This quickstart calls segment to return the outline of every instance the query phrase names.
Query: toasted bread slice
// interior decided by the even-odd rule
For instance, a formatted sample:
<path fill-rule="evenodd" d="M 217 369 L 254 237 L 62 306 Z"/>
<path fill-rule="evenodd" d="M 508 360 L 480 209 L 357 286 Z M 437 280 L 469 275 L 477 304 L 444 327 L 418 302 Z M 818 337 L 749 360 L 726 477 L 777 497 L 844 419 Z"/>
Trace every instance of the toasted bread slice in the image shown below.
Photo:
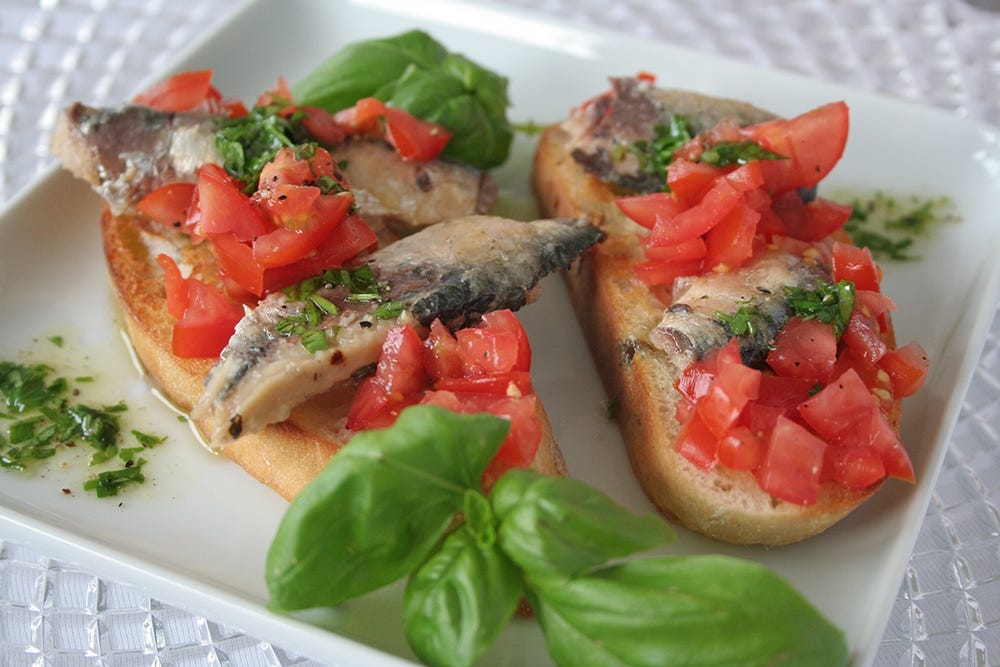
<path fill-rule="evenodd" d="M 565 275 L 573 303 L 617 418 L 634 472 L 647 495 L 663 513 L 699 533 L 732 543 L 777 545 L 795 542 L 814 535 L 840 520 L 872 495 L 879 485 L 853 492 L 831 482 L 823 483 L 816 504 L 803 506 L 777 500 L 761 489 L 752 473 L 718 467 L 708 472 L 698 469 L 674 448 L 680 427 L 675 415 L 679 395 L 673 385 L 683 370 L 667 353 L 650 344 L 648 335 L 661 319 L 665 303 L 634 276 L 633 265 L 646 259 L 637 236 L 643 229 L 623 215 L 613 203 L 621 195 L 600 179 L 585 171 L 572 157 L 567 146 L 569 135 L 557 124 L 541 134 L 534 160 L 533 187 L 543 215 L 584 217 L 600 227 L 606 234 L 605 241 L 591 249 L 583 258 L 579 270 Z M 892 418 L 898 425 L 898 408 Z"/>
<path fill-rule="evenodd" d="M 180 263 L 192 267 L 192 275 L 212 284 L 218 281 L 214 258 L 207 244 L 193 246 L 185 235 L 139 218 L 113 216 L 106 210 L 102 217 L 102 236 L 109 276 L 122 310 L 124 322 L 137 356 L 168 399 L 180 410 L 188 413 L 201 394 L 206 376 L 215 363 L 215 359 L 184 359 L 171 354 L 172 318 L 168 313 L 162 272 L 154 257 L 164 251 Z M 353 386 L 342 386 L 296 407 L 289 420 L 269 426 L 257 433 L 245 435 L 221 450 L 254 477 L 287 499 L 291 499 L 324 468 L 331 456 L 345 443 L 352 433 L 344 427 L 353 392 Z M 544 433 L 532 468 L 553 475 L 565 474 L 565 465 L 543 407 L 538 400 L 538 417 Z"/>

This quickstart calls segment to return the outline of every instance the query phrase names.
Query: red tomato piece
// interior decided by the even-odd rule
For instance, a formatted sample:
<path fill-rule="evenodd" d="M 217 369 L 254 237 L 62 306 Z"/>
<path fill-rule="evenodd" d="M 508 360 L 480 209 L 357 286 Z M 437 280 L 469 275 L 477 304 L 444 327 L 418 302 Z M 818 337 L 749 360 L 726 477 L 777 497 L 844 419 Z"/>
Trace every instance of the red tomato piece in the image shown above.
<path fill-rule="evenodd" d="M 708 255 L 708 246 L 703 238 L 699 237 L 686 242 L 674 245 L 660 246 L 649 246 L 644 244 L 644 250 L 648 259 L 660 262 L 675 262 L 695 260 L 700 260 Z"/>
<path fill-rule="evenodd" d="M 346 424 L 348 429 L 355 430 L 360 430 L 368 428 L 380 428 L 390 426 L 396 418 L 390 413 L 388 392 L 372 377 L 367 378 L 360 383 L 356 389 L 349 410 Z"/>
<path fill-rule="evenodd" d="M 689 365 L 675 383 L 675 387 L 684 397 L 693 402 L 698 400 L 706 394 L 716 374 L 715 364 L 705 360 L 699 360 Z"/>
<path fill-rule="evenodd" d="M 518 360 L 518 339 L 513 332 L 482 327 L 459 329 L 455 333 L 466 376 L 475 376 L 498 373 L 506 373 L 514 370 Z"/>
<path fill-rule="evenodd" d="M 784 417 L 779 417 L 769 436 L 765 455 L 757 474 L 759 484 L 764 491 L 777 498 L 800 505 L 812 505 L 817 501 L 825 452 L 827 444 L 798 423 Z"/>
<path fill-rule="evenodd" d="M 211 88 L 212 70 L 195 70 L 178 73 L 156 84 L 146 91 L 136 96 L 134 100 L 136 104 L 167 112 L 189 111 L 196 108 L 208 99 Z"/>
<path fill-rule="evenodd" d="M 434 389 L 463 393 L 479 393 L 516 398 L 534 393 L 529 372 L 525 371 L 511 371 L 502 373 L 497 373 L 467 377 L 443 377 L 437 380 L 433 384 Z"/>
<path fill-rule="evenodd" d="M 747 403 L 758 397 L 761 378 L 761 371 L 744 366 L 740 359 L 737 342 L 734 338 L 719 354 L 717 374 L 705 394 L 697 403 L 696 413 L 709 431 L 717 438 L 722 437 L 736 422 Z"/>
<path fill-rule="evenodd" d="M 867 447 L 834 447 L 827 447 L 824 465 L 823 478 L 833 481 L 849 489 L 856 490 L 864 489 L 884 479 L 887 474 L 881 458 L 877 452 Z"/>
<path fill-rule="evenodd" d="M 851 216 L 851 207 L 824 199 L 816 199 L 804 204 L 796 190 L 786 194 L 775 201 L 775 209 L 789 235 L 797 239 L 813 242 L 822 240 L 843 227 Z"/>
<path fill-rule="evenodd" d="M 717 459 L 718 439 L 704 423 L 696 412 L 682 427 L 677 442 L 677 451 L 700 470 L 706 471 L 710 470 L 716 465 Z"/>
<path fill-rule="evenodd" d="M 378 240 L 374 233 L 364 220 L 357 216 L 349 215 L 340 224 L 335 226 L 331 234 L 317 246 L 314 252 L 291 264 L 266 270 L 264 277 L 264 290 L 269 292 L 282 288 L 322 272 L 327 269 L 340 267 L 363 251 L 373 248 L 377 244 Z"/>
<path fill-rule="evenodd" d="M 237 181 L 217 165 L 210 163 L 200 167 L 198 174 L 198 192 L 200 217 L 195 230 L 199 235 L 208 236 L 219 234 L 233 233 L 240 241 L 249 241 L 269 231 L 269 222 L 264 214 L 241 189 Z"/>
<path fill-rule="evenodd" d="M 810 427 L 822 436 L 828 439 L 834 438 L 854 427 L 858 421 L 875 409 L 875 400 L 868 387 L 853 368 L 849 369 L 797 408 L 798 412 Z"/>
<path fill-rule="evenodd" d="M 513 311 L 507 309 L 486 312 L 482 316 L 482 323 L 478 326 L 497 331 L 505 331 L 513 334 L 516 342 L 517 350 L 516 360 L 512 370 L 519 371 L 530 371 L 532 357 L 531 348 L 527 333 L 522 324 Z"/>
<path fill-rule="evenodd" d="M 666 178 L 668 187 L 676 200 L 688 206 L 695 204 L 701 199 L 718 178 L 727 174 L 725 169 L 704 163 L 692 161 L 682 158 L 677 158 L 667 166 Z"/>
<path fill-rule="evenodd" d="M 156 189 L 141 199 L 137 204 L 137 208 L 140 213 L 161 224 L 174 227 L 180 227 L 187 219 L 194 197 L 195 183 L 170 183 Z"/>
<path fill-rule="evenodd" d="M 887 351 L 876 364 L 889 375 L 893 394 L 896 398 L 904 398 L 913 395 L 923 387 L 929 368 L 929 358 L 925 349 L 918 342 L 914 341 L 898 349 Z"/>
<path fill-rule="evenodd" d="M 718 179 L 704 196 L 701 202 L 671 217 L 658 217 L 650 235 L 649 244 L 655 246 L 681 243 L 701 236 L 727 216 L 741 202 L 741 193 L 727 179 Z"/>
<path fill-rule="evenodd" d="M 281 184 L 258 192 L 256 199 L 264 208 L 278 227 L 296 231 L 301 231 L 313 226 L 311 216 L 317 200 L 321 195 L 321 189 L 316 186 Z"/>
<path fill-rule="evenodd" d="M 755 470 L 763 460 L 765 448 L 763 440 L 746 426 L 738 425 L 732 428 L 719 440 L 717 454 L 719 464 L 727 468 L 737 470 Z"/>
<path fill-rule="evenodd" d="M 814 186 L 828 174 L 841 158 L 845 149 L 849 130 L 849 110 L 844 102 L 828 104 L 790 119 L 776 119 L 741 129 L 742 135 L 759 143 L 764 147 L 788 158 L 787 160 L 769 160 L 761 162 L 767 189 L 773 194 L 780 194 L 800 188 L 808 188 Z"/>
<path fill-rule="evenodd" d="M 274 190 L 280 186 L 285 185 L 299 186 L 306 185 L 315 185 L 315 175 L 309 161 L 296 156 L 295 149 L 291 147 L 284 147 L 278 151 L 273 159 L 264 166 L 259 177 L 258 186 L 259 190 L 266 192 Z"/>
<path fill-rule="evenodd" d="M 385 129 L 386 139 L 403 159 L 416 162 L 425 162 L 437 158 L 444 149 L 453 134 L 443 126 L 417 118 L 402 109 L 387 108 Z"/>
<path fill-rule="evenodd" d="M 715 270 L 728 270 L 740 268 L 753 254 L 757 224 L 761 217 L 760 213 L 744 205 L 739 205 L 706 233 L 707 256 L 705 262 L 706 267 Z"/>
<path fill-rule="evenodd" d="M 629 218 L 638 224 L 648 229 L 653 229 L 659 217 L 671 218 L 686 209 L 687 205 L 680 202 L 668 192 L 657 192 L 648 194 L 622 198 L 615 200 L 616 206 Z"/>
<path fill-rule="evenodd" d="M 350 134 L 365 134 L 382 135 L 381 123 L 386 114 L 387 108 L 383 102 L 373 97 L 359 99 L 354 106 L 337 112 L 334 117 L 336 122 L 343 127 Z"/>
<path fill-rule="evenodd" d="M 306 222 L 299 229 L 282 226 L 256 238 L 252 243 L 254 260 L 263 267 L 270 268 L 291 264 L 307 256 L 326 240 L 345 219 L 353 201 L 353 197 L 348 193 L 333 195 L 319 195 L 319 189 L 294 186 L 299 190 L 315 191 L 316 196 L 311 203 Z"/>
<path fill-rule="evenodd" d="M 298 107 L 303 114 L 302 125 L 309 134 L 320 143 L 330 147 L 343 142 L 346 137 L 346 132 L 337 122 L 334 116 L 324 109 L 316 107 Z"/>
<path fill-rule="evenodd" d="M 767 357 L 767 363 L 779 376 L 803 379 L 816 383 L 826 384 L 831 377 L 837 358 L 837 340 L 831 325 L 814 320 L 805 320 L 798 317 L 794 317 L 789 320 L 776 337 Z"/>
<path fill-rule="evenodd" d="M 185 279 L 175 261 L 168 255 L 161 253 L 155 259 L 164 272 L 167 309 L 169 314 L 176 319 L 181 318 L 188 304 L 188 293 Z"/>
<path fill-rule="evenodd" d="M 187 358 L 217 357 L 222 351 L 231 337 L 236 325 L 243 317 L 243 307 L 225 296 L 220 291 L 198 279 L 190 278 L 186 280 L 188 295 L 188 303 L 181 318 L 174 325 L 172 336 L 172 353 L 177 356 Z"/>
<path fill-rule="evenodd" d="M 391 329 L 387 334 L 380 353 L 379 363 L 374 376 L 378 382 L 386 391 L 391 401 L 398 401 L 410 394 L 423 390 L 426 386 L 426 376 L 423 364 L 423 342 L 411 326 L 398 326 Z"/>
<path fill-rule="evenodd" d="M 873 259 L 869 249 L 838 241 L 833 244 L 832 252 L 833 276 L 835 281 L 848 280 L 853 282 L 857 290 L 868 290 L 879 292 L 880 288 L 881 273 Z"/>
<path fill-rule="evenodd" d="M 650 287 L 663 285 L 668 286 L 672 285 L 676 278 L 685 276 L 698 275 L 702 272 L 703 262 L 700 258 L 692 260 L 666 261 L 650 261 L 637 264 L 633 267 L 637 278 Z"/>
<path fill-rule="evenodd" d="M 254 259 L 252 247 L 248 244 L 241 242 L 233 233 L 227 234 L 218 234 L 212 237 L 212 242 L 220 272 L 223 277 L 231 280 L 242 289 L 260 298 L 265 293 L 264 268 Z"/>
<path fill-rule="evenodd" d="M 435 380 L 443 378 L 458 378 L 462 376 L 463 370 L 463 364 L 456 338 L 439 319 L 434 319 L 429 328 L 429 333 L 424 342 L 424 366 L 430 379 Z"/>
<path fill-rule="evenodd" d="M 883 357 L 887 350 L 887 346 L 881 335 L 881 328 L 876 319 L 861 313 L 856 307 L 842 336 L 843 343 L 858 357 L 864 360 L 868 365 L 873 366 Z"/>

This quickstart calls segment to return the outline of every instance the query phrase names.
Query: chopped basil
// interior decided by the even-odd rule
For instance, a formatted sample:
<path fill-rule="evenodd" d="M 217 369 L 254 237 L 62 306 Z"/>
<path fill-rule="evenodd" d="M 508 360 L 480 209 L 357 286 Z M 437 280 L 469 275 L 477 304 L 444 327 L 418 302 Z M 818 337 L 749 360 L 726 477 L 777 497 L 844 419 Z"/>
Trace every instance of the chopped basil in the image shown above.
<path fill-rule="evenodd" d="M 131 431 L 139 447 L 120 448 L 121 434 L 119 415 L 128 409 L 124 402 L 98 408 L 68 401 L 68 381 L 63 378 L 49 379 L 55 370 L 45 364 L 27 365 L 0 360 L 0 391 L 7 409 L 0 416 L 0 420 L 7 422 L 5 435 L 0 431 L 0 467 L 16 470 L 27 470 L 33 462 L 55 456 L 59 448 L 87 444 L 93 451 L 89 459 L 89 466 L 97 466 L 118 457 L 124 462 L 129 472 L 113 471 L 101 472 L 84 484 L 84 489 L 97 491 L 99 496 L 115 495 L 124 484 L 143 480 L 138 470 L 142 463 L 134 464 L 137 453 L 162 443 L 166 439 L 136 430 Z M 93 381 L 89 376 L 77 381 Z"/>
<path fill-rule="evenodd" d="M 846 329 L 852 313 L 855 301 L 855 285 L 852 281 L 842 280 L 834 284 L 821 280 L 813 290 L 794 286 L 786 286 L 785 291 L 793 315 L 805 319 L 813 319 L 832 325 L 836 336 L 840 337 Z"/>
<path fill-rule="evenodd" d="M 145 459 L 139 458 L 132 463 L 118 469 L 101 472 L 83 484 L 84 490 L 95 491 L 98 498 L 116 496 L 125 485 L 144 482 L 145 478 L 141 471 L 146 462 Z"/>
<path fill-rule="evenodd" d="M 756 142 L 747 140 L 736 142 L 718 142 L 704 150 L 700 156 L 699 161 L 710 165 L 722 167 L 734 165 L 742 165 L 755 160 L 783 160 L 789 158 L 766 149 Z"/>
<path fill-rule="evenodd" d="M 721 312 L 716 312 L 716 317 L 728 326 L 733 335 L 738 336 L 754 336 L 757 330 L 757 322 L 768 319 L 760 310 L 746 304 L 741 304 L 735 313 L 731 314 Z"/>
<path fill-rule="evenodd" d="M 904 197 L 892 197 L 880 191 L 869 195 L 838 198 L 852 203 L 852 214 L 844 228 L 856 245 L 869 248 L 874 258 L 883 260 L 906 261 L 920 258 L 913 251 L 917 239 L 928 236 L 935 225 L 954 218 L 951 199 L 944 197 L 928 199 L 916 196 Z"/>
<path fill-rule="evenodd" d="M 287 146 L 294 146 L 297 142 L 293 139 L 294 129 L 291 120 L 278 115 L 279 105 L 252 108 L 248 115 L 238 118 L 217 120 L 215 143 L 223 159 L 223 167 L 232 175 L 244 183 L 248 192 L 254 191 L 257 187 L 260 174 L 265 165 L 272 160 L 279 150 Z"/>
<path fill-rule="evenodd" d="M 343 297 L 346 302 L 378 302 L 372 314 L 379 319 L 394 319 L 400 316 L 405 307 L 398 301 L 382 301 L 384 293 L 390 288 L 387 284 L 378 280 L 370 265 L 365 264 L 353 269 L 342 268 L 330 269 L 319 275 L 311 277 L 284 289 L 284 293 L 289 299 L 303 303 L 303 312 L 282 318 L 276 324 L 277 333 L 287 336 L 299 336 L 304 347 L 311 352 L 325 351 L 340 330 L 336 327 L 322 327 L 322 321 L 326 315 L 337 316 L 341 309 L 332 301 L 317 293 L 321 288 L 330 289 L 341 287 L 348 293 Z"/>
<path fill-rule="evenodd" d="M 656 125 L 654 129 L 655 135 L 653 139 L 637 141 L 625 149 L 638 157 L 641 173 L 658 175 L 666 178 L 666 167 L 672 162 L 674 153 L 692 138 L 690 131 L 689 120 L 684 116 L 675 114 L 670 117 L 669 123 Z"/>

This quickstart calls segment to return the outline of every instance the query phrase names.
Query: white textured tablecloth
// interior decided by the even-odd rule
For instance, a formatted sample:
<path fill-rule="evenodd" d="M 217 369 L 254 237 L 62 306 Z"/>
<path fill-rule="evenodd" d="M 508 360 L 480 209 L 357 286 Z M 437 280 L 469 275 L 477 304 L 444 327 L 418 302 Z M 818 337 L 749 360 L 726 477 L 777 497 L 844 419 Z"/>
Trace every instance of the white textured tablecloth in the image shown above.
<path fill-rule="evenodd" d="M 682 0 L 506 0 L 503 4 L 536 10 L 556 20 L 612 29 L 797 72 L 942 108 L 955 114 L 1000 126 L 1000 0 L 889 0 L 779 0 L 686 2 Z M 122 100 L 193 38 L 225 20 L 240 4 L 237 0 L 194 0 L 173 3 L 153 0 L 0 0 L 0 203 L 8 201 L 53 163 L 46 146 L 55 115 L 66 103 L 80 98 L 96 105 Z M 877 665 L 1000 665 L 1000 318 L 996 318 L 977 369 L 878 655 Z M 294 647 L 275 647 L 188 610 L 172 608 L 133 589 L 50 558 L 0 536 L 0 666 L 97 665 L 314 665 L 294 654 Z"/>

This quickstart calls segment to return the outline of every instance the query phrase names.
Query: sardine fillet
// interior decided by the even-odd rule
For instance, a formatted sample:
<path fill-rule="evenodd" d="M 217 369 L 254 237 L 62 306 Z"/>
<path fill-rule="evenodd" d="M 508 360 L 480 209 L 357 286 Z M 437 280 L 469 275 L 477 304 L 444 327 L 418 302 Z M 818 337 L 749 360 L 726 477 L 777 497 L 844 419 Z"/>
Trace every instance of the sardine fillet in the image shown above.
<path fill-rule="evenodd" d="M 205 391 L 194 410 L 195 419 L 211 421 L 210 439 L 217 445 L 285 419 L 295 406 L 351 378 L 359 370 L 376 362 L 385 336 L 392 327 L 407 323 L 423 329 L 437 318 L 454 330 L 478 322 L 482 313 L 503 308 L 516 309 L 528 302 L 538 281 L 552 271 L 563 269 L 603 237 L 595 227 L 575 220 L 542 220 L 522 222 L 487 216 L 474 216 L 436 224 L 375 252 L 368 261 L 378 280 L 389 286 L 381 300 L 399 303 L 403 309 L 398 318 L 380 319 L 376 303 L 352 302 L 343 287 L 327 287 L 318 293 L 337 307 L 337 313 L 326 315 L 314 329 L 324 331 L 330 346 L 312 352 L 303 345 L 301 334 L 282 334 L 280 322 L 299 316 L 307 306 L 280 293 L 271 294 L 245 316 L 208 379 Z"/>

